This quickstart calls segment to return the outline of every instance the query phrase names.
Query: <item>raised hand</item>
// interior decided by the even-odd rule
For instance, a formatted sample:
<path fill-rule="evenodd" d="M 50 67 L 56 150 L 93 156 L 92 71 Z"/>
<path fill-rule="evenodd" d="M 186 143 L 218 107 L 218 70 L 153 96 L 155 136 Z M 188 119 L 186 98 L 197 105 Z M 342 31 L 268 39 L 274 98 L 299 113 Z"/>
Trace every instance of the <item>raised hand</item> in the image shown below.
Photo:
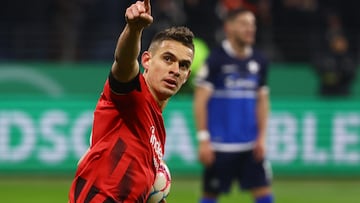
<path fill-rule="evenodd" d="M 153 17 L 151 15 L 151 9 L 150 0 L 146 0 L 142 1 L 138 1 L 126 9 L 125 17 L 127 22 L 130 27 L 141 29 L 146 27 L 150 25 L 153 21 Z"/>

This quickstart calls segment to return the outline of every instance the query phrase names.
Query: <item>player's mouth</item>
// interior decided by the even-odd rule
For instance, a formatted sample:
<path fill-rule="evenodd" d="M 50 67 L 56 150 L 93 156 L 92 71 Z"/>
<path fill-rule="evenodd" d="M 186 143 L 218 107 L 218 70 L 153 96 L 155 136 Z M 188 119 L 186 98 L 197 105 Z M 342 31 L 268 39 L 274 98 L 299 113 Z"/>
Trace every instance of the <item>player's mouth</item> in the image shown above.
<path fill-rule="evenodd" d="M 174 79 L 169 78 L 164 80 L 166 84 L 166 86 L 173 88 L 176 88 L 177 86 L 177 81 Z"/>

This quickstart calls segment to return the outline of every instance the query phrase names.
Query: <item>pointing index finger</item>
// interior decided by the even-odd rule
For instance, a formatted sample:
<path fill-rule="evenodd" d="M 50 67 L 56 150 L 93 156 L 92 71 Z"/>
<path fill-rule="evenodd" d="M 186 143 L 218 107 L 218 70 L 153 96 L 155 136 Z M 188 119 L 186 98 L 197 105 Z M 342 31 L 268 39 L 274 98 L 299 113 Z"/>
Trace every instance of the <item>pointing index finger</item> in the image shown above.
<path fill-rule="evenodd" d="M 151 5 L 150 4 L 150 0 L 144 0 L 144 4 L 146 11 L 146 12 L 150 12 Z"/>

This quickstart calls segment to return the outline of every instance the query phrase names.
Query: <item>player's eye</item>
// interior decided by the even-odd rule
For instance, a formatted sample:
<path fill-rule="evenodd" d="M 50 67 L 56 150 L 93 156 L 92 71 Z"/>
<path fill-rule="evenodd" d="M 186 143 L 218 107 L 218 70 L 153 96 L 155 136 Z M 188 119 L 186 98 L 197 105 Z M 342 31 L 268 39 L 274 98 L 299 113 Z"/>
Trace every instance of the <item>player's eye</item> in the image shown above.
<path fill-rule="evenodd" d="M 180 69 L 186 70 L 190 68 L 190 63 L 186 61 L 182 61 L 179 63 Z"/>
<path fill-rule="evenodd" d="M 173 61 L 171 56 L 167 55 L 166 55 L 162 58 L 167 62 L 172 62 Z"/>

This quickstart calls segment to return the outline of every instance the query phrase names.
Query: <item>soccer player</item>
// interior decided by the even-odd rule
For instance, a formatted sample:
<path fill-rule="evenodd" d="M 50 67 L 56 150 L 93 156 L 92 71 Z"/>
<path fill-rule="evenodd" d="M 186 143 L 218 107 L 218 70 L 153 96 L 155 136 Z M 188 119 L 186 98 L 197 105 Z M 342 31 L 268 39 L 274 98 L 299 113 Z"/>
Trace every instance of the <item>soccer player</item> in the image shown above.
<path fill-rule="evenodd" d="M 118 40 L 115 52 L 114 62 L 95 109 L 90 148 L 79 163 L 69 194 L 69 203 L 136 203 L 145 203 L 148 195 L 155 178 L 157 168 L 164 155 L 164 146 L 166 136 L 162 113 L 170 97 L 174 95 L 189 78 L 194 54 L 193 34 L 187 27 L 173 27 L 160 32 L 151 41 L 148 50 L 143 52 L 141 56 L 141 62 L 145 72 L 141 73 L 137 59 L 140 52 L 142 30 L 153 22 L 150 0 L 136 2 L 128 7 L 125 14 L 126 24 Z"/>
<path fill-rule="evenodd" d="M 242 9 L 229 11 L 224 21 L 224 32 L 226 37 L 221 46 L 212 50 L 205 63 L 198 73 L 195 81 L 196 85 L 194 96 L 194 109 L 197 131 L 199 160 L 204 165 L 203 184 L 203 195 L 199 203 L 216 203 L 219 195 L 230 191 L 231 184 L 235 179 L 239 182 L 241 189 L 251 192 L 255 203 L 273 203 L 273 197 L 270 184 L 270 172 L 265 157 L 265 139 L 268 113 L 269 109 L 268 90 L 266 82 L 268 61 L 260 52 L 253 48 L 256 32 L 255 17 L 252 12 Z"/>

